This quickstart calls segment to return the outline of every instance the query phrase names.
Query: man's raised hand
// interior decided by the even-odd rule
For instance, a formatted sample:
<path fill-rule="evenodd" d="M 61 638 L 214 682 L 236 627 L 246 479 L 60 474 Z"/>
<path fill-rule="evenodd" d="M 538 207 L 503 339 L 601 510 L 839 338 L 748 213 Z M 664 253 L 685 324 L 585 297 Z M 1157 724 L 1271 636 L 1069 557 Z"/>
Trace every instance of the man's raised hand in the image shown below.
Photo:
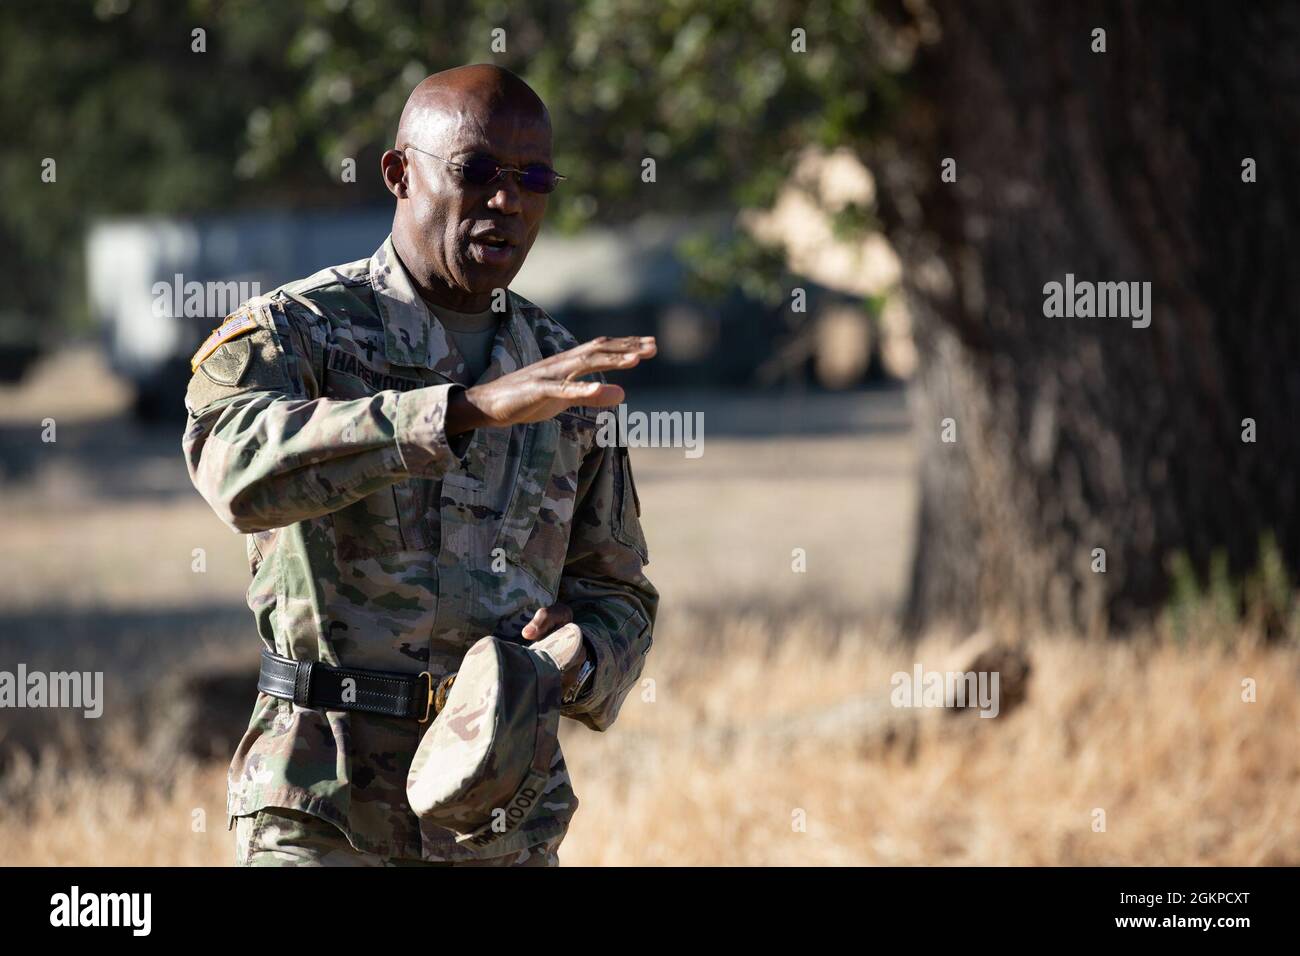
<path fill-rule="evenodd" d="M 574 348 L 529 365 L 496 379 L 453 394 L 446 416 L 446 434 L 450 436 L 481 427 L 502 427 L 545 420 L 575 405 L 603 407 L 617 405 L 624 399 L 624 391 L 620 386 L 578 379 L 590 374 L 631 368 L 656 354 L 657 346 L 654 337 L 627 337 L 613 338 L 602 336 Z"/>

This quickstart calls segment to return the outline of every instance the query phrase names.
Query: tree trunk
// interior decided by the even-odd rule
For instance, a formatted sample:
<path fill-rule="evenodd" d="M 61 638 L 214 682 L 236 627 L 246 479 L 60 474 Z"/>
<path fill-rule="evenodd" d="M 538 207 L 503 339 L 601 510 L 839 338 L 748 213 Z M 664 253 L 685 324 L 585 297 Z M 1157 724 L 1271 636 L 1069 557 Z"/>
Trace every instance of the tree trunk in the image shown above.
<path fill-rule="evenodd" d="M 949 620 L 965 627 L 1010 618 L 1034 627 L 1122 630 L 1149 620 L 1169 596 L 1169 557 L 1181 550 L 1204 575 L 1215 552 L 1224 552 L 1234 575 L 1253 568 L 1263 534 L 1272 531 L 1290 572 L 1300 566 L 1297 466 L 1300 455 L 1300 335 L 1292 280 L 1300 215 L 1300 8 L 1285 4 L 979 3 L 941 0 L 935 5 L 941 36 L 920 51 L 894 147 L 876 157 L 884 224 L 902 256 L 922 364 L 911 395 L 922 448 L 922 502 L 907 621 L 914 630 Z M 1151 282 L 1150 326 L 1138 329 L 1126 318 L 1045 317 L 1045 285 L 1069 274 L 1078 282 Z M 955 159 L 957 182 L 942 182 L 941 162 Z M 1243 182 L 1243 159 L 1255 159 L 1258 182 Z M 1094 28 L 1105 29 L 1106 52 L 1093 52 Z M 1254 419 L 1256 442 L 1243 442 L 1243 419 Z M 943 419 L 952 419 L 956 441 L 943 442 Z M 1094 571 L 1094 549 L 1105 549 L 1105 572 Z"/>

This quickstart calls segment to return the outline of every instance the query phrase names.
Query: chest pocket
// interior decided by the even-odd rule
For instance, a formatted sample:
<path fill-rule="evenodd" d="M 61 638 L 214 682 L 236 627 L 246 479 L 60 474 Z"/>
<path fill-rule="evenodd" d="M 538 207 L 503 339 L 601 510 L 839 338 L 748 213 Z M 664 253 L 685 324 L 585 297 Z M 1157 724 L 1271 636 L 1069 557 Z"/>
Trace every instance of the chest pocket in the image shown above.
<path fill-rule="evenodd" d="M 385 483 L 373 493 L 329 515 L 328 519 L 332 526 L 337 560 L 353 561 L 405 551 L 424 550 L 436 542 L 436 527 L 427 519 L 435 482 L 428 479 L 409 478 L 395 483 Z M 355 399 L 354 389 L 345 390 L 334 388 L 331 397 Z"/>
<path fill-rule="evenodd" d="M 423 479 L 408 479 L 388 486 L 332 514 L 336 552 L 339 559 L 346 561 L 363 559 L 408 550 L 423 550 L 433 546 L 433 533 L 427 518 L 433 482 Z"/>
<path fill-rule="evenodd" d="M 428 479 L 411 478 L 385 484 L 373 493 L 327 516 L 333 530 L 336 557 L 341 561 L 353 561 L 405 551 L 424 550 L 437 547 L 436 524 L 428 520 L 436 483 Z M 340 400 L 353 400 L 373 396 L 393 370 L 387 366 L 368 365 L 381 343 L 354 342 L 351 330 L 344 338 L 325 347 L 316 358 L 315 372 L 323 395 Z"/>
<path fill-rule="evenodd" d="M 574 514 L 581 463 L 594 443 L 596 424 L 593 419 L 574 413 L 563 413 L 558 417 L 532 425 L 522 451 L 520 468 L 511 499 L 504 513 L 497 543 L 509 561 L 527 573 L 552 597 L 557 593 L 566 558 Z"/>

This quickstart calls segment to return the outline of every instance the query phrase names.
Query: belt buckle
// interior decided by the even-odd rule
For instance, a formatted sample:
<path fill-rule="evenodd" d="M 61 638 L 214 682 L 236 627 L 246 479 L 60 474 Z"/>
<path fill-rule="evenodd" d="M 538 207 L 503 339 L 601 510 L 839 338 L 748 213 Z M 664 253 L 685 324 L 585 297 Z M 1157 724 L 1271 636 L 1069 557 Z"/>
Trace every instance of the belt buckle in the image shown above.
<path fill-rule="evenodd" d="M 434 706 L 435 686 L 431 673 L 427 671 L 423 671 L 417 676 L 427 678 L 428 682 L 428 688 L 426 696 L 426 704 L 423 716 L 419 718 L 419 723 L 423 724 L 428 722 Z"/>

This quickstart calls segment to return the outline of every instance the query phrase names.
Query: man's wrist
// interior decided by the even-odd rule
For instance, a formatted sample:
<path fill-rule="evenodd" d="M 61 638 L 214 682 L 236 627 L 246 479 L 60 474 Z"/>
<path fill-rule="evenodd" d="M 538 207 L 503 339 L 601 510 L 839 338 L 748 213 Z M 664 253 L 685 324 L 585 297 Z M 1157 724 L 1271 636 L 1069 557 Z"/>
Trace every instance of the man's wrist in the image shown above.
<path fill-rule="evenodd" d="M 487 418 L 474 402 L 467 388 L 462 387 L 453 389 L 449 394 L 445 422 L 445 432 L 448 437 L 472 431 L 488 424 Z"/>
<path fill-rule="evenodd" d="M 597 659 L 593 646 L 584 633 L 582 639 L 584 654 L 583 662 L 580 666 L 578 681 L 573 694 L 569 703 L 580 703 L 586 699 L 594 685 Z"/>
<path fill-rule="evenodd" d="M 408 475 L 415 477 L 437 477 L 462 459 L 471 436 L 466 435 L 453 440 L 447 429 L 447 416 L 455 395 L 465 389 L 459 385 L 440 385 L 396 393 L 396 406 L 392 414 L 395 439 L 402 465 Z"/>

